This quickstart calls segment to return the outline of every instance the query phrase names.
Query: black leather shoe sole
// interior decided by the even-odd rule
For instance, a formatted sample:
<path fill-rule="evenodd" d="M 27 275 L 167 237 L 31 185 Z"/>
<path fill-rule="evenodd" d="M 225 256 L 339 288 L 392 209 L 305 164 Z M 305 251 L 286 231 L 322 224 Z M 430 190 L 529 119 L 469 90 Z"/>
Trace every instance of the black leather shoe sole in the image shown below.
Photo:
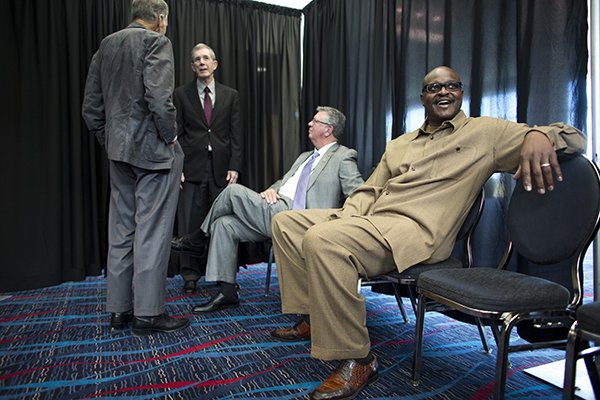
<path fill-rule="evenodd" d="M 206 307 L 197 306 L 192 309 L 193 313 L 200 314 L 214 312 L 230 308 L 235 308 L 239 306 L 239 301 L 238 303 L 234 303 L 216 306 Z"/>
<path fill-rule="evenodd" d="M 132 332 L 135 336 L 139 336 L 141 337 L 150 335 L 154 333 L 168 333 L 178 331 L 186 328 L 190 325 L 190 321 L 186 319 L 184 324 L 173 327 L 168 328 L 162 327 L 156 327 L 132 328 Z"/>

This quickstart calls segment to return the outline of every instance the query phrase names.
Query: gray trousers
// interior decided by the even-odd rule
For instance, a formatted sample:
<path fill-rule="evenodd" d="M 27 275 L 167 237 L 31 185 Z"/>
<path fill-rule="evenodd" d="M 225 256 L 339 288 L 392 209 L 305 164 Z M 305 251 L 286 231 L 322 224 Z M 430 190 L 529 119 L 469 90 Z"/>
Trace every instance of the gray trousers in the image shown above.
<path fill-rule="evenodd" d="M 132 310 L 136 316 L 154 316 L 164 313 L 165 285 L 173 226 L 179 193 L 179 185 L 183 164 L 183 152 L 176 142 L 175 158 L 171 170 L 149 170 L 135 167 L 127 163 L 109 161 L 111 190 L 108 233 L 109 243 L 107 273 L 107 304 L 106 308 L 108 312 L 122 312 Z"/>
<path fill-rule="evenodd" d="M 271 237 L 271 223 L 273 216 L 282 211 L 289 210 L 291 201 L 287 198 L 283 198 L 270 206 L 257 192 L 238 184 L 233 184 L 226 187 L 216 199 L 201 227 L 204 232 L 210 235 L 206 274 L 205 281 L 220 281 L 235 283 L 238 270 L 238 243 L 243 242 L 257 242 L 266 240 Z"/>

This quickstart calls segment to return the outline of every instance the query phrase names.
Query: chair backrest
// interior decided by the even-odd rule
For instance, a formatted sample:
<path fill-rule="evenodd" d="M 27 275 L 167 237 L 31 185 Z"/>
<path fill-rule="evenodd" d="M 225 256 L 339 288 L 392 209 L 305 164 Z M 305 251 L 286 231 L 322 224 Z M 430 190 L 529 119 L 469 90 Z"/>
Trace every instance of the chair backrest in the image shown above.
<path fill-rule="evenodd" d="M 452 255 L 454 257 L 464 261 L 463 262 L 465 267 L 470 267 L 472 263 L 472 248 L 471 244 L 472 234 L 482 214 L 484 205 L 484 191 L 482 189 L 473 203 L 457 234 L 456 241 Z"/>
<path fill-rule="evenodd" d="M 559 154 L 559 160 L 563 178 L 562 183 L 555 180 L 554 189 L 542 195 L 533 190 L 529 192 L 525 191 L 521 184 L 517 183 L 510 200 L 507 218 L 507 227 L 513 251 L 518 255 L 520 264 L 528 264 L 528 271 L 519 271 L 557 281 L 546 274 L 555 275 L 561 271 L 567 275 L 571 282 L 558 282 L 566 286 L 573 285 L 571 289 L 572 295 L 571 306 L 575 307 L 580 304 L 582 279 L 583 258 L 586 250 L 597 232 L 600 219 L 600 177 L 597 166 L 581 155 Z"/>

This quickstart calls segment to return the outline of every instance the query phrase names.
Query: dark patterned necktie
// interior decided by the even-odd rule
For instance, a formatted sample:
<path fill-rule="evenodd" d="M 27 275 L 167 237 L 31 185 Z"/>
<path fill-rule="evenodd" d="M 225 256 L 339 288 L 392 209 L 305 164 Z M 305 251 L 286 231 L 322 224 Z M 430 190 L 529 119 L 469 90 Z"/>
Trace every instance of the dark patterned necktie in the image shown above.
<path fill-rule="evenodd" d="M 204 100 L 204 112 L 206 120 L 209 125 L 211 124 L 212 112 L 213 108 L 212 105 L 212 101 L 210 95 L 210 89 L 207 87 L 205 87 L 204 92 L 205 93 Z"/>

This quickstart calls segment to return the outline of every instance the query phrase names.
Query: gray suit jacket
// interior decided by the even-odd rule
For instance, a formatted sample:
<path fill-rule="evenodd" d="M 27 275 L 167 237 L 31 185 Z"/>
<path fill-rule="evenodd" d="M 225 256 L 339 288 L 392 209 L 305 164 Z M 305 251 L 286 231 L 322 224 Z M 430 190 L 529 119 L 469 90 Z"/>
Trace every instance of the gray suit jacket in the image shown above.
<path fill-rule="evenodd" d="M 175 148 L 166 144 L 176 139 L 176 112 L 172 100 L 172 95 L 174 84 L 172 45 L 168 38 L 158 33 L 146 29 L 140 24 L 133 22 L 126 28 L 112 34 L 103 39 L 98 50 L 92 59 L 88 73 L 82 110 L 82 115 L 90 131 L 95 134 L 99 142 L 106 149 L 109 160 L 126 162 L 137 167 L 154 170 L 171 168 L 175 155 Z"/>
<path fill-rule="evenodd" d="M 326 153 L 318 163 L 311 174 L 308 185 L 306 201 L 306 208 L 337 208 L 341 206 L 345 198 L 364 182 L 357 166 L 357 151 L 335 143 Z M 301 154 L 296 160 L 288 172 L 279 180 L 269 187 L 277 191 L 294 174 L 306 159 L 312 155 L 313 151 L 309 151 Z"/>

